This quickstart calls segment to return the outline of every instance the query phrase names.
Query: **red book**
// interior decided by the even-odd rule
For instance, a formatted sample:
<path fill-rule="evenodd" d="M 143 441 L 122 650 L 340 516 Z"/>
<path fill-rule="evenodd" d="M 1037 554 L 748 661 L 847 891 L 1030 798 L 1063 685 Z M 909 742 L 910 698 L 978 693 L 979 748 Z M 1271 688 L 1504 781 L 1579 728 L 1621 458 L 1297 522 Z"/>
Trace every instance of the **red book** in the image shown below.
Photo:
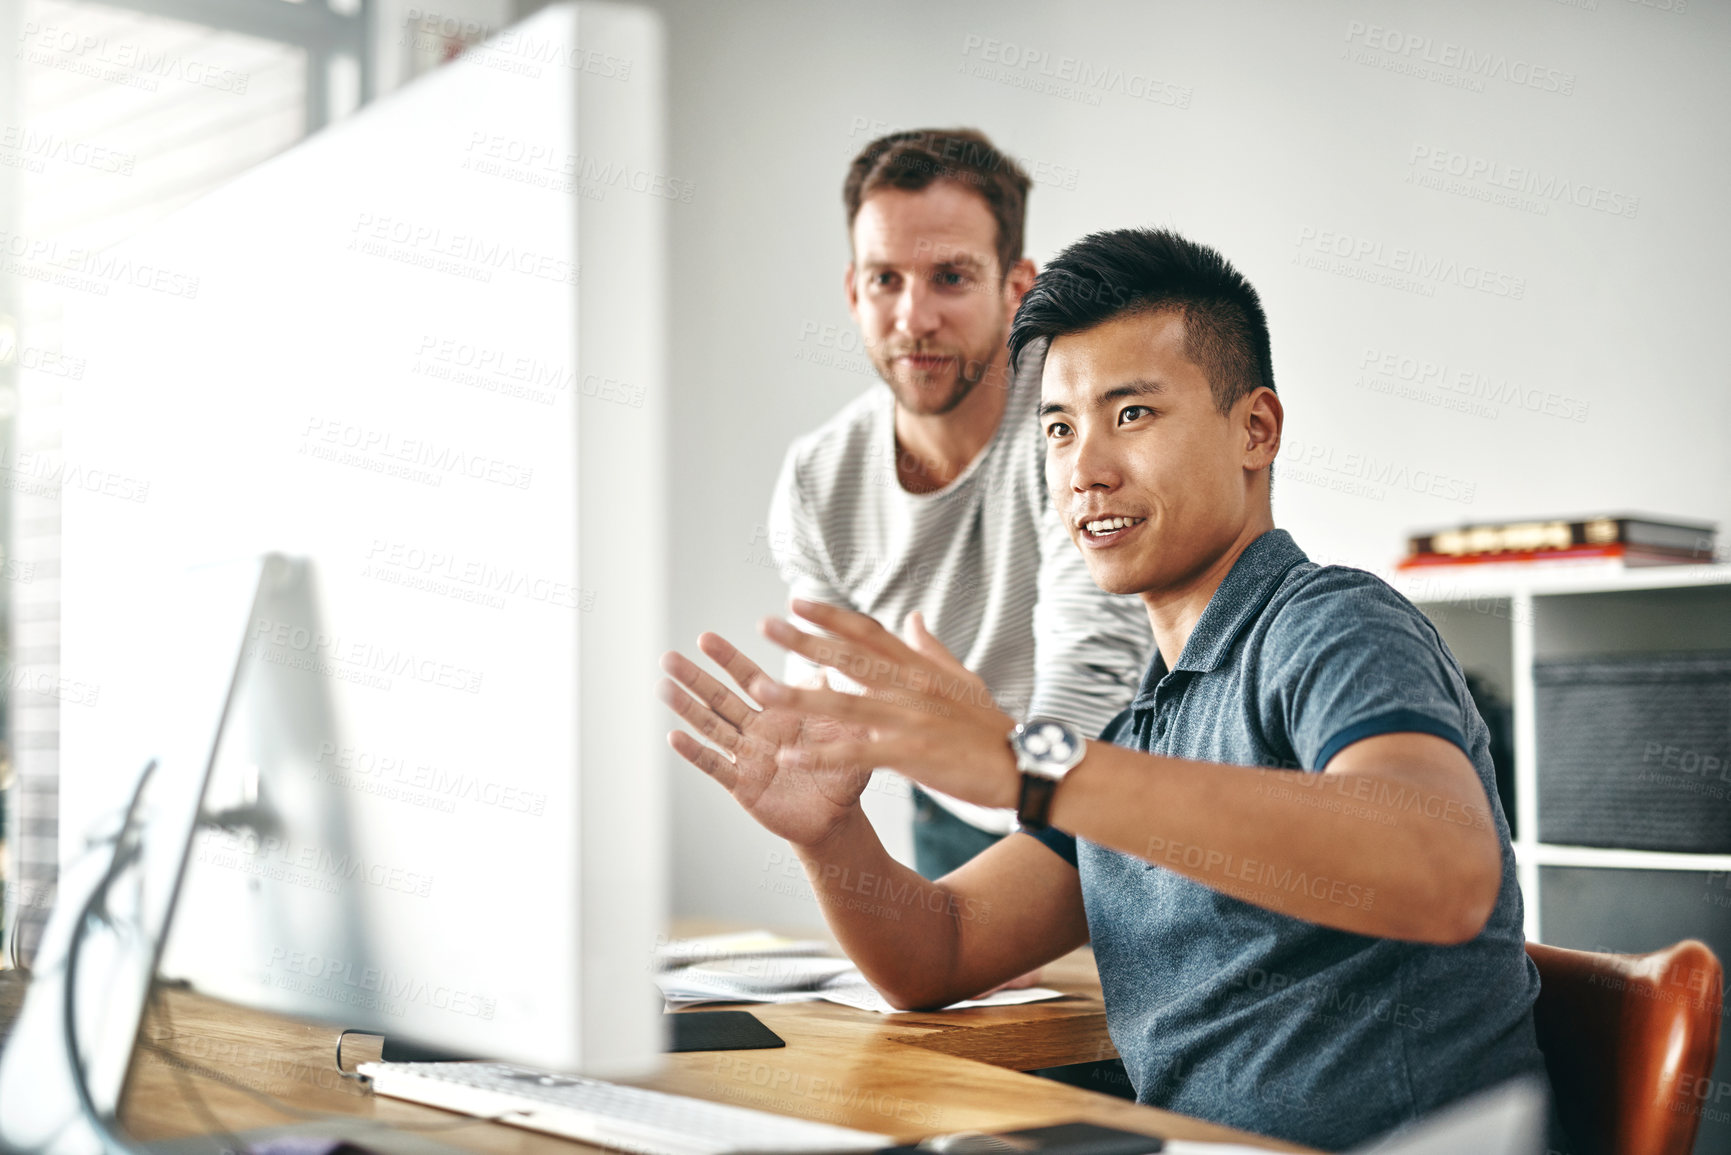
<path fill-rule="evenodd" d="M 1648 546 L 1633 546 L 1615 542 L 1606 544 L 1572 546 L 1568 548 L 1458 555 L 1434 553 L 1412 553 L 1397 563 L 1397 570 L 1460 568 L 1511 563 L 1543 563 L 1557 561 L 1620 560 L 1627 566 L 1698 564 L 1712 560 L 1690 550 L 1669 550 Z"/>

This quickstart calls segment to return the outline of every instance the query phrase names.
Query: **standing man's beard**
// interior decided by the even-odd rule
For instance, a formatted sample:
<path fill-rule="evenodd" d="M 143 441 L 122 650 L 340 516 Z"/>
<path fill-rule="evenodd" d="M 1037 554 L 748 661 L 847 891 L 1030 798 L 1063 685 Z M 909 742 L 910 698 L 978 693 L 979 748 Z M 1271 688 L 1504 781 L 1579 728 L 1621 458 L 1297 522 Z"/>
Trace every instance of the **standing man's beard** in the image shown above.
<path fill-rule="evenodd" d="M 885 342 L 871 350 L 871 359 L 880 376 L 891 389 L 900 407 L 918 416 L 943 416 L 955 410 L 984 379 L 995 357 L 1004 347 L 1008 332 L 1000 332 L 983 353 L 969 353 L 954 348 Z M 933 373 L 896 365 L 897 359 L 910 354 L 927 354 L 949 359 Z M 949 389 L 937 394 L 929 378 L 952 375 Z M 914 378 L 912 383 L 897 378 L 898 369 Z"/>

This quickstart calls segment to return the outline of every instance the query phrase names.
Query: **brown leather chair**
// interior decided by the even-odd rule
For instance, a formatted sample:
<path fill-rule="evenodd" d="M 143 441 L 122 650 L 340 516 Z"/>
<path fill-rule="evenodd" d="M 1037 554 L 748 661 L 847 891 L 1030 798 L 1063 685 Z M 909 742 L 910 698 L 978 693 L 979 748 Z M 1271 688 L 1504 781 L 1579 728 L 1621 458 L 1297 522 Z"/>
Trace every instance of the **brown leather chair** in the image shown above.
<path fill-rule="evenodd" d="M 1721 962 L 1704 943 L 1690 939 L 1642 956 L 1577 951 L 1528 942 L 1526 950 L 1540 971 L 1542 986 L 1534 1011 L 1538 1039 L 1550 1076 L 1558 1115 L 1580 1155 L 1689 1155 L 1703 1112 L 1718 1108 L 1718 1085 L 1711 1076 L 1719 1041 L 1723 992 Z"/>

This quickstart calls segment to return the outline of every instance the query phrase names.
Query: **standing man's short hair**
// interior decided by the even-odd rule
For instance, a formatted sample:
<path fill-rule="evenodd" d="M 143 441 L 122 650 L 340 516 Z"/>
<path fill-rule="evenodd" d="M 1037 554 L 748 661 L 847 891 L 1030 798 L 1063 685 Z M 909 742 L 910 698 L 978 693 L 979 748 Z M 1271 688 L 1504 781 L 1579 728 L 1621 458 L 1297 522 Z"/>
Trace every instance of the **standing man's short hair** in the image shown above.
<path fill-rule="evenodd" d="M 985 200 L 996 222 L 999 274 L 1002 279 L 1023 255 L 1026 199 L 1031 180 L 1014 159 L 1000 152 L 984 134 L 971 128 L 895 132 L 873 140 L 853 159 L 844 183 L 843 193 L 849 232 L 865 198 L 885 188 L 919 191 L 943 179 L 971 188 Z"/>
<path fill-rule="evenodd" d="M 1030 343 L 1088 330 L 1122 315 L 1175 311 L 1183 315 L 1186 355 L 1208 376 L 1213 402 L 1222 415 L 1259 386 L 1274 390 L 1269 331 L 1258 293 L 1236 268 L 1217 251 L 1167 230 L 1128 229 L 1092 234 L 1068 247 L 1046 266 L 1024 298 L 1012 323 L 1009 345 L 1013 363 Z"/>

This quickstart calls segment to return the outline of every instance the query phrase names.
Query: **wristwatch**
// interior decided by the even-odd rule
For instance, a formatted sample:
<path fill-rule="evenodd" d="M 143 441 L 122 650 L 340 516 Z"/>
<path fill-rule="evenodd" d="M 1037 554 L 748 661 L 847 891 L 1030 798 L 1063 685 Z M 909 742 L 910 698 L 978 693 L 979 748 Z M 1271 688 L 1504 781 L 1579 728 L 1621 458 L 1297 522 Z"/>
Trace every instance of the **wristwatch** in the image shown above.
<path fill-rule="evenodd" d="M 1017 725 L 1007 736 L 1022 777 L 1017 816 L 1018 823 L 1025 830 L 1036 831 L 1046 829 L 1053 795 L 1058 784 L 1066 773 L 1081 761 L 1086 751 L 1086 742 L 1074 728 L 1056 719 L 1036 717 Z"/>

